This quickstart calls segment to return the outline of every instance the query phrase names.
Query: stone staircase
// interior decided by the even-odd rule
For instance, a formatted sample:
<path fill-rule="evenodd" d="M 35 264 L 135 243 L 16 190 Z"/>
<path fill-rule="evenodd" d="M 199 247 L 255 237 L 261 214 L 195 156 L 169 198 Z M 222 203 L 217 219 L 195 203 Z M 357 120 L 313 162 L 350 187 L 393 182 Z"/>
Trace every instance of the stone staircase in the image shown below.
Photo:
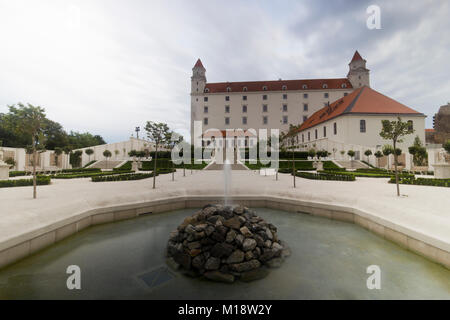
<path fill-rule="evenodd" d="M 358 160 L 336 160 L 334 161 L 340 165 L 340 166 L 345 168 L 348 169 L 356 169 L 365 168 L 369 168 L 369 166 L 362 162 Z"/>
<path fill-rule="evenodd" d="M 124 161 L 121 160 L 100 160 L 88 167 L 91 168 L 108 169 L 112 169 L 119 165 Z"/>

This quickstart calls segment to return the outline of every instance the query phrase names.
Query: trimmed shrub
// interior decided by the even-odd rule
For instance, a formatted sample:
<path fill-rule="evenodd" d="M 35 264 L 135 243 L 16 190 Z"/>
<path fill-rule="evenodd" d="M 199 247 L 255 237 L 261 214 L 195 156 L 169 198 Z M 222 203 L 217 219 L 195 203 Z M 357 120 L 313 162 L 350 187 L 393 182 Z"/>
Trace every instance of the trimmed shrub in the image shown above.
<path fill-rule="evenodd" d="M 148 178 L 153 177 L 153 173 L 129 173 L 131 174 L 116 175 L 100 176 L 96 176 L 91 178 L 92 182 L 99 182 L 120 181 L 139 180 Z"/>
<path fill-rule="evenodd" d="M 60 171 L 63 173 L 73 173 L 96 172 L 101 172 L 101 169 L 99 168 L 75 168 L 73 169 L 64 169 Z"/>
<path fill-rule="evenodd" d="M 51 177 L 55 179 L 69 179 L 82 178 L 86 178 L 98 176 L 104 176 L 117 175 L 126 173 L 130 173 L 133 171 L 129 170 L 122 170 L 120 171 L 100 172 L 86 172 L 82 173 L 66 174 L 62 174 L 52 175 Z"/>
<path fill-rule="evenodd" d="M 27 175 L 27 172 L 23 171 L 10 171 L 9 173 L 9 177 L 23 176 Z"/>
<path fill-rule="evenodd" d="M 33 179 L 18 179 L 16 180 L 0 180 L 0 188 L 10 187 L 31 186 L 33 185 Z M 48 176 L 37 176 L 36 179 L 36 184 L 39 185 L 49 185 L 51 182 L 51 178 Z"/>
<path fill-rule="evenodd" d="M 355 181 L 355 176 L 351 175 L 346 175 L 330 173 L 324 173 L 322 172 L 318 173 L 300 172 L 296 172 L 296 176 L 308 179 L 319 180 L 323 180 L 344 181 Z"/>
<path fill-rule="evenodd" d="M 422 178 L 414 178 L 414 176 L 401 176 L 403 177 L 399 177 L 399 183 L 401 184 L 420 185 L 427 186 L 446 187 L 450 187 L 450 179 L 444 179 Z M 393 183 L 394 184 L 396 183 L 395 178 L 396 177 L 392 177 L 389 181 L 389 183 Z"/>

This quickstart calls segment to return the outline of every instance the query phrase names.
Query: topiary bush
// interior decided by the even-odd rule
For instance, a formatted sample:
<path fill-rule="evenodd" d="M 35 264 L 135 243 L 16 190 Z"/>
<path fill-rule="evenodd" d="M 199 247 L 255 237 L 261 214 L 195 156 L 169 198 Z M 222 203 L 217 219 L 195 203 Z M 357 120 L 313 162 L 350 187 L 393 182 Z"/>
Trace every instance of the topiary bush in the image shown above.
<path fill-rule="evenodd" d="M 308 179 L 321 180 L 345 181 L 355 181 L 355 176 L 353 175 L 348 175 L 329 173 L 321 172 L 317 173 L 301 172 L 296 172 L 296 176 Z"/>
<path fill-rule="evenodd" d="M 33 186 L 33 179 L 18 179 L 16 180 L 0 180 L 0 188 L 12 187 L 29 186 Z M 48 176 L 37 176 L 36 180 L 36 184 L 39 185 L 49 185 L 51 182 L 51 178 Z"/>

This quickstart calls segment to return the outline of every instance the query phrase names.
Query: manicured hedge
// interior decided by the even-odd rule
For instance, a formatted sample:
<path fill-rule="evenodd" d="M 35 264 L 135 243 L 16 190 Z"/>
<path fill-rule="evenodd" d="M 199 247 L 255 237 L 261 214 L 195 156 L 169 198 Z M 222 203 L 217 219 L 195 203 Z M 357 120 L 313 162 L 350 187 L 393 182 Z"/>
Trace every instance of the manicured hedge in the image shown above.
<path fill-rule="evenodd" d="M 100 182 L 119 181 L 138 180 L 153 177 L 153 173 L 140 173 L 134 174 L 136 173 L 133 173 L 129 174 L 118 175 L 100 176 L 96 176 L 91 178 L 92 182 Z"/>
<path fill-rule="evenodd" d="M 33 185 L 33 179 L 17 179 L 15 180 L 0 180 L 0 188 L 10 187 L 31 186 Z M 36 184 L 39 185 L 46 185 L 50 184 L 51 180 L 52 179 L 48 176 L 37 176 L 36 180 Z"/>
<path fill-rule="evenodd" d="M 376 173 L 374 172 L 370 173 L 354 171 L 339 171 L 339 174 L 344 175 L 349 175 L 357 177 L 379 178 L 391 178 L 396 173 L 382 172 Z M 399 172 L 399 176 L 406 177 L 413 177 L 415 176 L 407 173 L 405 173 Z M 331 172 L 329 171 L 319 171 L 322 172 Z"/>
<path fill-rule="evenodd" d="M 86 168 L 96 162 L 98 160 L 93 160 L 89 162 L 82 168 L 88 169 L 90 168 Z"/>
<path fill-rule="evenodd" d="M 9 173 L 9 177 L 24 176 L 28 174 L 27 172 L 23 171 L 10 171 Z"/>
<path fill-rule="evenodd" d="M 330 173 L 320 173 L 300 172 L 296 172 L 296 176 L 308 179 L 320 180 L 324 180 L 345 181 L 355 181 L 355 176 L 351 175 L 346 175 Z"/>
<path fill-rule="evenodd" d="M 158 157 L 157 162 L 157 169 L 164 168 L 172 168 L 172 161 L 169 159 L 164 158 L 160 159 Z M 206 162 L 201 162 L 203 163 L 199 164 L 194 163 L 194 159 L 192 159 L 190 164 L 186 164 L 185 167 L 187 169 L 193 169 L 200 170 L 204 168 L 207 164 Z M 142 168 L 138 170 L 145 171 L 153 171 L 154 167 L 154 160 L 150 161 L 142 161 Z M 114 171 L 119 170 L 131 170 L 132 165 L 132 161 L 128 161 L 120 167 L 119 168 L 115 168 L 113 169 Z M 178 164 L 180 165 L 174 165 L 175 168 L 183 168 L 183 164 Z"/>
<path fill-rule="evenodd" d="M 100 172 L 88 172 L 82 173 L 66 174 L 62 174 L 52 175 L 51 177 L 55 179 L 68 179 L 81 178 L 85 178 L 99 176 L 106 176 L 122 174 L 126 173 L 130 173 L 133 171 L 129 170 L 116 170 L 118 171 Z"/>
<path fill-rule="evenodd" d="M 444 179 L 422 178 L 414 178 L 414 176 L 410 177 L 399 177 L 399 183 L 401 184 L 420 185 L 429 186 L 446 187 L 450 187 L 450 179 Z M 396 177 L 392 177 L 389 181 L 389 183 L 396 183 L 395 178 Z"/>
<path fill-rule="evenodd" d="M 64 169 L 60 171 L 63 173 L 79 173 L 96 172 L 101 172 L 101 169 L 99 168 L 75 168 L 73 169 Z"/>

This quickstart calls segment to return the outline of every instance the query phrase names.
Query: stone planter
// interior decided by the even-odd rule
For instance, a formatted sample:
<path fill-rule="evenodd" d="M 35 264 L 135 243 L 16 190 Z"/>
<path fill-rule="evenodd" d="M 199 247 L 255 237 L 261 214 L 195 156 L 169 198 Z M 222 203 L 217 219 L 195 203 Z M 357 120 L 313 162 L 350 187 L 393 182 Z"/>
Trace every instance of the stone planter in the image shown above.
<path fill-rule="evenodd" d="M 441 163 L 439 164 L 435 164 L 431 165 L 434 167 L 434 174 L 435 178 L 440 179 L 450 179 L 450 163 Z"/>

